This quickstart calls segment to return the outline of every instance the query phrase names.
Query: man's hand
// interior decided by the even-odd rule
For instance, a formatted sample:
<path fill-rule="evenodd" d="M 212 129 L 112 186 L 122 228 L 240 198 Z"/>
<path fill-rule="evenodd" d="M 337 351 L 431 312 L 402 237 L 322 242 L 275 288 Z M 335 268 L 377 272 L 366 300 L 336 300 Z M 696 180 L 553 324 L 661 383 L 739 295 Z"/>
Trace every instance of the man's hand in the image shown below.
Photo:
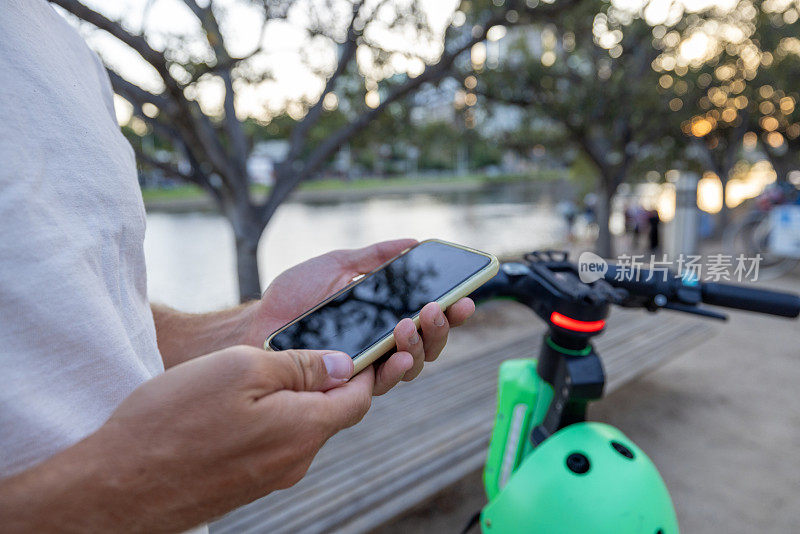
<path fill-rule="evenodd" d="M 359 421 L 369 408 L 374 378 L 371 367 L 348 382 L 354 368 L 348 355 L 318 351 L 289 351 L 269 353 L 249 346 L 237 346 L 204 356 L 176 366 L 139 387 L 123 402 L 104 426 L 81 442 L 28 471 L 0 483 L 0 523 L 6 531 L 180 531 L 209 520 L 272 491 L 292 485 L 302 478 L 320 447 L 338 431 Z"/>
<path fill-rule="evenodd" d="M 350 283 L 355 277 L 370 272 L 417 243 L 415 240 L 405 239 L 378 243 L 361 249 L 334 251 L 311 259 L 284 272 L 275 279 L 266 290 L 260 302 L 254 309 L 246 335 L 245 343 L 260 347 L 269 334 L 329 297 Z M 468 297 L 455 302 L 444 314 L 437 303 L 430 303 L 423 308 L 420 315 L 421 337 L 411 319 L 404 319 L 393 329 L 398 351 L 376 369 L 374 394 L 381 395 L 390 389 L 401 380 L 409 381 L 419 375 L 425 362 L 435 361 L 445 345 L 450 327 L 459 326 L 474 313 L 474 304 Z"/>
<path fill-rule="evenodd" d="M 379 243 L 360 249 L 335 251 L 313 258 L 290 269 L 278 276 L 266 290 L 261 300 L 228 310 L 206 314 L 186 314 L 158 305 L 152 305 L 158 343 L 165 367 L 169 368 L 207 353 L 233 345 L 245 344 L 261 348 L 268 335 L 343 288 L 357 276 L 370 272 L 415 244 L 414 240 L 406 239 Z M 428 303 L 420 313 L 421 337 L 411 319 L 402 319 L 394 330 L 398 351 L 376 369 L 374 394 L 381 395 L 402 380 L 411 380 L 419 374 L 425 362 L 435 360 L 445 345 L 450 328 L 462 324 L 474 312 L 474 303 L 467 297 L 453 304 L 444 315 L 437 303 Z"/>

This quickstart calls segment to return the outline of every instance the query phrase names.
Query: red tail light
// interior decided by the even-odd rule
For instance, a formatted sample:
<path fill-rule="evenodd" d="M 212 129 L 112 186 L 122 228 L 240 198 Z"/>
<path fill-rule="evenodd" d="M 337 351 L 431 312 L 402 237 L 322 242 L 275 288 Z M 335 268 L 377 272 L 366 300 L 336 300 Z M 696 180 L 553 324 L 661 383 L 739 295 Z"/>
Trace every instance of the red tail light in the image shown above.
<path fill-rule="evenodd" d="M 555 325 L 572 331 L 588 333 L 597 332 L 603 329 L 605 325 L 605 320 L 591 321 L 585 321 L 577 320 L 556 312 L 552 312 L 550 318 L 551 323 Z"/>

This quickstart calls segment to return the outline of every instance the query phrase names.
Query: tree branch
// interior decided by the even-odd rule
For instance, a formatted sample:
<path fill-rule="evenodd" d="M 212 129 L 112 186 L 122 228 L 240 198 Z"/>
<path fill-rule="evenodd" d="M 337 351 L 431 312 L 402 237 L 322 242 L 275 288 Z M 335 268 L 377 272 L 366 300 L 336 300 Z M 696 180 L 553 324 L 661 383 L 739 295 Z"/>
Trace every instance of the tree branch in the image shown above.
<path fill-rule="evenodd" d="M 175 115 L 176 124 L 192 143 L 198 144 L 207 155 L 212 164 L 218 169 L 223 181 L 233 193 L 238 189 L 235 180 L 237 173 L 230 165 L 228 156 L 217 135 L 209 118 L 202 113 L 197 102 L 189 101 L 183 93 L 183 88 L 172 76 L 169 71 L 169 63 L 163 53 L 152 48 L 142 36 L 135 35 L 124 29 L 120 23 L 111 20 L 76 0 L 50 0 L 74 15 L 98 28 L 107 32 L 133 49 L 158 72 L 167 89 L 166 94 L 181 111 Z"/>
<path fill-rule="evenodd" d="M 304 169 L 305 175 L 316 171 L 320 165 L 348 139 L 366 127 L 372 120 L 378 116 L 391 104 L 403 98 L 422 85 L 428 82 L 437 81 L 447 74 L 458 56 L 476 44 L 484 40 L 489 28 L 503 21 L 504 17 L 500 16 L 492 19 L 485 24 L 477 34 L 452 50 L 444 53 L 437 63 L 426 67 L 420 75 L 414 78 L 410 78 L 392 92 L 375 108 L 365 112 L 333 134 L 312 153 Z"/>
<path fill-rule="evenodd" d="M 272 190 L 266 201 L 258 210 L 262 220 L 268 220 L 280 204 L 301 181 L 312 174 L 348 140 L 362 130 L 391 104 L 405 97 L 423 84 L 441 79 L 451 68 L 456 59 L 464 52 L 485 39 L 488 29 L 506 20 L 503 14 L 493 16 L 466 40 L 449 51 L 445 51 L 438 62 L 427 66 L 419 76 L 409 79 L 393 91 L 375 108 L 363 113 L 328 137 L 313 151 L 300 171 L 286 175 Z M 292 161 L 287 159 L 282 165 L 291 165 Z"/>
<path fill-rule="evenodd" d="M 135 85 L 128 82 L 112 71 L 107 69 L 114 91 L 130 102 L 134 109 L 134 115 L 152 126 L 155 133 L 170 141 L 174 147 L 180 150 L 188 160 L 192 168 L 192 174 L 180 173 L 180 178 L 199 185 L 217 199 L 221 199 L 219 191 L 214 189 L 207 175 L 202 170 L 198 157 L 187 143 L 185 138 L 169 123 L 162 122 L 158 117 L 154 118 L 145 114 L 142 107 L 144 103 L 160 104 L 158 96 L 142 89 Z M 137 154 L 147 156 L 144 152 L 137 150 Z"/>
<path fill-rule="evenodd" d="M 162 77 L 165 75 L 174 82 L 167 69 L 167 61 L 163 53 L 152 48 L 143 36 L 134 34 L 124 29 L 120 23 L 111 20 L 76 0 L 48 0 L 52 3 L 56 4 L 81 19 L 110 34 L 130 47 L 157 70 Z"/>
<path fill-rule="evenodd" d="M 137 159 L 139 163 L 151 167 L 156 168 L 177 179 L 189 182 L 194 182 L 191 175 L 186 174 L 182 172 L 174 165 L 170 163 L 157 160 L 139 148 L 138 147 L 134 147 Z"/>
<path fill-rule="evenodd" d="M 260 35 L 256 47 L 250 52 L 242 56 L 236 57 L 231 56 L 228 62 L 221 62 L 218 60 L 213 65 L 205 62 L 196 65 L 189 83 L 193 83 L 197 81 L 205 74 L 213 74 L 223 70 L 232 70 L 239 64 L 252 58 L 258 54 L 264 51 L 264 41 L 268 24 L 273 18 L 269 17 L 265 8 L 264 18 L 259 34 Z"/>
<path fill-rule="evenodd" d="M 199 6 L 195 0 L 183 0 L 199 20 L 217 60 L 217 65 L 226 65 L 217 70 L 225 86 L 224 109 L 224 117 L 223 126 L 229 138 L 233 153 L 235 163 L 241 176 L 245 177 L 245 182 L 249 185 L 249 179 L 247 175 L 247 141 L 241 123 L 236 115 L 235 102 L 235 95 L 231 70 L 234 63 L 228 51 L 217 19 L 213 10 L 212 2 L 205 8 Z M 249 199 L 249 193 L 246 187 L 244 192 Z"/>
<path fill-rule="evenodd" d="M 287 157 L 288 161 L 296 159 L 305 147 L 309 131 L 319 120 L 322 114 L 325 96 L 333 90 L 338 79 L 346 70 L 355 55 L 358 45 L 358 38 L 362 32 L 356 30 L 355 25 L 361 8 L 364 2 L 362 0 L 353 4 L 352 15 L 347 31 L 345 41 L 341 46 L 339 58 L 335 70 L 327 80 L 325 86 L 316 103 L 308 111 L 303 119 L 296 125 L 291 134 L 289 144 L 290 148 Z"/>
<path fill-rule="evenodd" d="M 106 68 L 110 81 L 115 92 L 127 98 L 133 99 L 142 104 L 149 103 L 155 106 L 162 112 L 170 116 L 174 116 L 177 112 L 175 104 L 167 97 L 162 94 L 157 94 L 149 92 L 126 80 L 110 68 Z"/>
<path fill-rule="evenodd" d="M 181 171 L 174 165 L 168 162 L 163 162 L 156 159 L 151 156 L 138 147 L 133 146 L 137 161 L 141 164 L 161 170 L 168 175 L 180 180 L 195 184 L 201 187 L 214 198 L 221 210 L 223 201 L 219 192 L 211 186 L 207 176 L 205 176 L 196 160 L 193 160 L 191 155 L 184 150 L 190 163 L 192 169 L 192 173 L 188 174 Z"/>

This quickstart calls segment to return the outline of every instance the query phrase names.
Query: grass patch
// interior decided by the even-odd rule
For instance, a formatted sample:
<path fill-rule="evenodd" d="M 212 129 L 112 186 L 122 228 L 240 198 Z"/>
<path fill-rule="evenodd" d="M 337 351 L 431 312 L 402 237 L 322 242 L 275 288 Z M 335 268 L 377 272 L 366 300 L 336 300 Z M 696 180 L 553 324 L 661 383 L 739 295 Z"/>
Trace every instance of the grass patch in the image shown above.
<path fill-rule="evenodd" d="M 559 171 L 538 171 L 531 173 L 503 174 L 490 176 L 485 174 L 425 176 L 404 176 L 384 178 L 370 177 L 351 180 L 333 179 L 316 180 L 303 183 L 299 186 L 299 190 L 318 191 L 363 190 L 401 187 L 406 186 L 411 188 L 415 185 L 435 183 L 458 184 L 470 185 L 477 183 L 509 183 L 532 180 L 541 181 L 547 181 L 564 177 L 564 173 Z M 147 188 L 142 190 L 144 202 L 155 202 L 203 198 L 206 194 L 200 187 L 193 185 L 183 185 L 166 189 Z M 259 185 L 253 185 L 253 191 L 260 194 L 267 194 L 271 186 Z"/>
<path fill-rule="evenodd" d="M 193 185 L 182 185 L 171 188 L 146 188 L 142 189 L 142 194 L 144 202 L 179 200 L 194 198 L 201 198 L 206 194 L 200 187 Z"/>

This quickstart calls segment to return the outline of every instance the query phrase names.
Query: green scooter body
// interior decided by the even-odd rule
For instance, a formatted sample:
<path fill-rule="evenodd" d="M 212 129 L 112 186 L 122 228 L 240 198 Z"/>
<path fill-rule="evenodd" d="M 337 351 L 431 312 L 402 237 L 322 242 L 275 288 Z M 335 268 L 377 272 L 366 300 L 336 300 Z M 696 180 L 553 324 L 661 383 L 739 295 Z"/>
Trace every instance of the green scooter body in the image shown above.
<path fill-rule="evenodd" d="M 553 395 L 550 386 L 537 376 L 535 360 L 510 360 L 501 365 L 498 395 L 498 411 L 483 480 L 490 500 L 481 513 L 481 527 L 484 533 L 654 534 L 678 534 L 678 526 L 673 506 L 666 486 L 652 461 L 620 431 L 603 423 L 589 422 L 570 425 L 558 431 L 533 450 L 528 439 L 531 429 L 542 421 Z M 577 470 L 569 468 L 568 457 L 580 454 L 589 462 Z M 520 406 L 527 403 L 528 407 L 524 412 Z"/>
<path fill-rule="evenodd" d="M 483 474 L 484 487 L 490 501 L 498 494 L 522 461 L 533 449 L 529 439 L 531 429 L 543 420 L 553 396 L 553 388 L 538 376 L 536 369 L 537 359 L 515 359 L 503 362 L 499 368 L 497 410 L 486 463 Z"/>

